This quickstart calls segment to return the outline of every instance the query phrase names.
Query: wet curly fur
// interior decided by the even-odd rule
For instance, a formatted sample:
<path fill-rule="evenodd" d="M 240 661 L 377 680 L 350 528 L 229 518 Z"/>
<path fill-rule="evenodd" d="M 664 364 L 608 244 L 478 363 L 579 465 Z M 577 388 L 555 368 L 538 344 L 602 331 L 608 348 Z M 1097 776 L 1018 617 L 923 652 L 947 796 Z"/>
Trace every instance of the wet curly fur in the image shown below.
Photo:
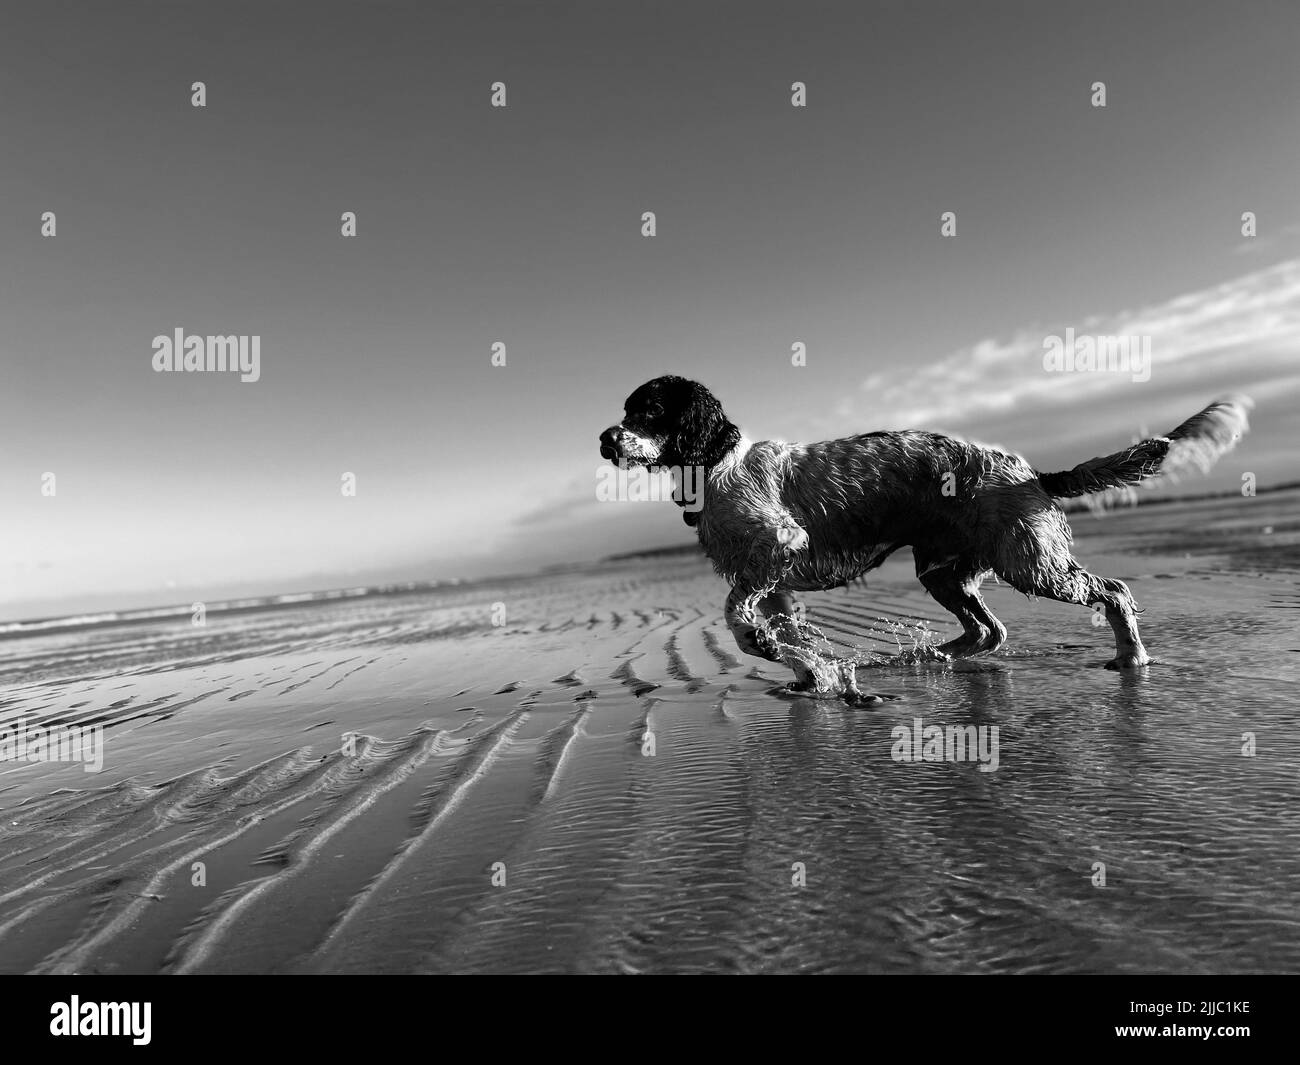
<path fill-rule="evenodd" d="M 642 385 L 626 400 L 624 420 L 601 434 L 601 455 L 617 464 L 704 469 L 703 509 L 685 515 L 718 573 L 732 585 L 725 618 L 743 652 L 774 660 L 778 658 L 767 624 L 800 611 L 793 593 L 838 587 L 881 564 L 895 549 L 911 546 L 919 579 L 933 598 L 961 621 L 963 633 L 939 649 L 954 656 L 993 652 L 1007 636 L 978 593 L 982 580 L 993 574 L 1023 593 L 1086 606 L 1102 603 L 1117 644 L 1112 668 L 1141 667 L 1150 661 L 1138 634 L 1133 597 L 1122 581 L 1092 575 L 1071 558 L 1071 530 L 1056 499 L 1121 489 L 1190 467 L 1204 470 L 1246 432 L 1250 401 L 1243 396 L 1218 400 L 1169 433 L 1056 473 L 1039 473 L 1018 456 L 929 432 L 876 432 L 813 444 L 748 441 L 725 415 L 718 401 L 703 384 L 667 375 Z M 817 680 L 795 664 L 798 683 L 811 687 Z"/>

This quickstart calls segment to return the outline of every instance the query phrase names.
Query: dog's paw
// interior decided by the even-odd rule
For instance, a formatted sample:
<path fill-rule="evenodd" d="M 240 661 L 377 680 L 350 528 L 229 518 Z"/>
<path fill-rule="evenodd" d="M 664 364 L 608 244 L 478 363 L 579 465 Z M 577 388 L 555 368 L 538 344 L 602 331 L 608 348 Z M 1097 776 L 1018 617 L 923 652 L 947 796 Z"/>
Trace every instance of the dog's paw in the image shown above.
<path fill-rule="evenodd" d="M 1140 668 L 1152 664 L 1149 656 L 1144 654 L 1140 655 L 1130 653 L 1111 659 L 1105 663 L 1105 668 L 1112 670 L 1123 670 Z"/>

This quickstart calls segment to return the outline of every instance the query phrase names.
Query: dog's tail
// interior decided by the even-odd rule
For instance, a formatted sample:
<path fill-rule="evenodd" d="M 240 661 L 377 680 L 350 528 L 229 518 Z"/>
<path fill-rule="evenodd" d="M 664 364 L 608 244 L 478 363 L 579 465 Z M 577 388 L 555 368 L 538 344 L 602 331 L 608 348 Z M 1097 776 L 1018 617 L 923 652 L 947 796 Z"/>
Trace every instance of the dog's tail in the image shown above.
<path fill-rule="evenodd" d="M 1204 473 L 1223 454 L 1232 448 L 1248 429 L 1247 413 L 1254 403 L 1246 396 L 1231 396 L 1217 400 L 1164 436 L 1147 439 L 1111 455 L 1091 459 L 1067 471 L 1037 474 L 1040 484 L 1053 498 L 1067 498 L 1134 486 L 1159 475 L 1171 479 L 1190 469 Z"/>

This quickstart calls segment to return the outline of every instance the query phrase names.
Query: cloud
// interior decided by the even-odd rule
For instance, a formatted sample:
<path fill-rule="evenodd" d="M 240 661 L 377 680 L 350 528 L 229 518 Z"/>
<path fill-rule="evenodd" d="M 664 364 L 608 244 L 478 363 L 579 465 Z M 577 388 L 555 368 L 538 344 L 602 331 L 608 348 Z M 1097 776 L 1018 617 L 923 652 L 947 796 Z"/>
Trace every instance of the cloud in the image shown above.
<path fill-rule="evenodd" d="M 907 373 L 875 372 L 862 383 L 860 396 L 845 397 L 836 414 L 860 420 L 866 414 L 879 429 L 988 424 L 1028 401 L 1045 411 L 1055 406 L 1149 403 L 1156 395 L 1241 388 L 1251 380 L 1265 382 L 1294 374 L 1300 342 L 1300 260 L 1292 259 L 1221 284 L 1144 307 L 1062 323 L 1043 329 L 1026 328 L 1009 339 L 986 339 Z M 1045 338 L 1064 335 L 1068 327 L 1079 335 L 1151 337 L 1151 378 L 1137 383 L 1131 374 L 1118 372 L 1048 372 L 1043 363 Z"/>

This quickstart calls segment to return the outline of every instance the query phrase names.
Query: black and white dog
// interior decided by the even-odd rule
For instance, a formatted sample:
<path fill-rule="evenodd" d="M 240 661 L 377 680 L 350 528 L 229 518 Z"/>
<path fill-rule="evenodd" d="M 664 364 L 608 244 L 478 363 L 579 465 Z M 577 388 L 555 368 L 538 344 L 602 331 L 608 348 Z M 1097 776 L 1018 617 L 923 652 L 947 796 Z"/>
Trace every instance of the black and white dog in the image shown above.
<path fill-rule="evenodd" d="M 661 376 L 641 386 L 626 400 L 624 419 L 600 435 L 600 455 L 620 465 L 704 470 L 702 510 L 686 516 L 718 573 L 733 586 L 726 603 L 726 621 L 744 653 L 791 663 L 799 687 L 822 687 L 818 677 L 788 658 L 782 659 L 763 619 L 793 616 L 800 610 L 793 593 L 835 588 L 875 567 L 899 547 L 912 547 L 918 578 L 935 600 L 960 619 L 964 633 L 938 648 L 946 654 L 964 656 L 993 651 L 1005 641 L 1006 631 L 978 594 L 981 581 L 993 573 L 1023 593 L 1081 605 L 1103 604 L 1117 644 L 1111 668 L 1138 668 L 1150 662 L 1139 636 L 1133 598 L 1124 582 L 1090 574 L 1071 557 L 1071 529 L 1055 500 L 1125 487 L 1189 465 L 1204 470 L 1246 432 L 1249 400 L 1241 396 L 1218 400 L 1170 432 L 1059 473 L 1038 473 L 1020 457 L 929 432 L 877 432 L 813 444 L 750 441 L 728 420 L 716 398 L 702 384 L 676 376 Z"/>

